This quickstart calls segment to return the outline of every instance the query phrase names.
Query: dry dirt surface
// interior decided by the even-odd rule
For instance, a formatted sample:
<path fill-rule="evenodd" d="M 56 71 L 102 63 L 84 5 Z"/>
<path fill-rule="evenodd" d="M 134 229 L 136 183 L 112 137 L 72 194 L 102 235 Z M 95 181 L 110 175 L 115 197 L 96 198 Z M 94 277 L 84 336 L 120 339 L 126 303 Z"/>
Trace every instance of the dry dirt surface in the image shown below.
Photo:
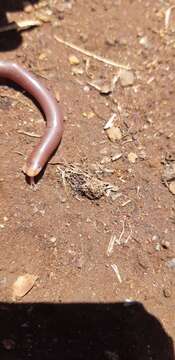
<path fill-rule="evenodd" d="M 40 135 L 45 131 L 43 117 L 33 100 L 21 89 L 9 81 L 2 80 L 0 90 L 0 300 L 0 360 L 38 359 L 47 360 L 65 359 L 118 360 L 175 360 L 173 341 L 175 337 L 175 181 L 175 37 L 175 17 L 174 0 L 161 1 L 143 0 L 56 0 L 25 2 L 17 1 L 1 1 L 1 28 L 12 22 L 29 24 L 30 19 L 38 25 L 23 32 L 5 31 L 0 32 L 0 59 L 14 61 L 34 72 L 55 95 L 64 112 L 64 135 L 60 146 L 34 188 L 30 186 L 21 170 L 26 158 L 38 140 L 34 135 Z"/>

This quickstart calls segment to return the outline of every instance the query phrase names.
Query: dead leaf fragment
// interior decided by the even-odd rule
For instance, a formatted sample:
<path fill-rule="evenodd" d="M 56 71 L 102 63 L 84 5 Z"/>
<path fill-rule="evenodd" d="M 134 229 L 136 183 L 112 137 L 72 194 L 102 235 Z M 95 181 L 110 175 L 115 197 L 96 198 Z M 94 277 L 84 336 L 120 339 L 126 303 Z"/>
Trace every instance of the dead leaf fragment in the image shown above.
<path fill-rule="evenodd" d="M 134 78 L 134 73 L 130 70 L 121 69 L 119 73 L 119 76 L 121 84 L 123 87 L 132 86 L 134 82 L 135 76 Z"/>
<path fill-rule="evenodd" d="M 128 159 L 130 163 L 135 163 L 137 158 L 138 158 L 137 154 L 136 154 L 132 152 L 131 151 L 128 155 Z"/>
<path fill-rule="evenodd" d="M 69 58 L 69 63 L 72 65 L 79 65 L 80 62 L 78 58 L 76 58 L 78 57 L 74 55 L 70 55 Z"/>
<path fill-rule="evenodd" d="M 25 296 L 33 287 L 38 277 L 36 275 L 28 274 L 24 274 L 26 275 L 19 276 L 15 282 L 14 281 L 13 288 L 13 298 L 15 299 L 17 298 L 21 298 Z"/>
<path fill-rule="evenodd" d="M 122 139 L 122 133 L 119 127 L 112 126 L 112 127 L 106 130 L 106 132 L 108 136 L 108 137 L 112 143 L 113 142 L 118 141 Z"/>

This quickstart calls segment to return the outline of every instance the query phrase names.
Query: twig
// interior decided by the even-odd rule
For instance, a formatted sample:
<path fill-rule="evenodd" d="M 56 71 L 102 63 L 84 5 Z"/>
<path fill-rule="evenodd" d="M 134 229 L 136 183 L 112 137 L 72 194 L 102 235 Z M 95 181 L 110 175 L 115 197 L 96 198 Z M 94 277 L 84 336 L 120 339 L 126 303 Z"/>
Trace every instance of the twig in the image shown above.
<path fill-rule="evenodd" d="M 130 202 L 131 204 L 131 200 L 129 198 L 128 200 L 124 202 L 121 206 L 123 207 L 129 204 Z"/>
<path fill-rule="evenodd" d="M 104 128 L 103 126 L 104 130 L 106 130 L 112 127 L 115 119 L 117 115 L 115 114 L 117 113 L 113 113 L 110 117 L 107 122 L 104 126 Z"/>
<path fill-rule="evenodd" d="M 40 138 L 41 136 L 37 134 L 28 132 L 21 130 L 16 131 L 20 134 L 26 135 L 30 137 Z"/>
<path fill-rule="evenodd" d="M 19 151 L 14 151 L 14 153 L 19 155 L 25 157 L 24 153 L 23 153 Z"/>
<path fill-rule="evenodd" d="M 113 248 L 116 241 L 116 235 L 112 235 L 110 240 L 109 243 L 107 250 L 107 256 L 110 256 L 113 251 Z"/>
<path fill-rule="evenodd" d="M 115 272 L 119 282 L 122 283 L 121 275 L 120 275 L 118 267 L 116 264 L 112 264 L 111 266 L 114 271 Z"/>
<path fill-rule="evenodd" d="M 172 10 L 175 9 L 175 6 L 174 5 L 170 7 L 166 10 L 165 15 L 165 30 L 167 31 L 169 27 L 171 16 Z"/>
<path fill-rule="evenodd" d="M 125 221 L 122 220 L 121 223 L 122 221 L 122 230 L 120 235 L 118 239 L 116 239 L 116 243 L 120 245 L 121 243 L 122 238 L 125 230 Z"/>
<path fill-rule="evenodd" d="M 105 58 L 90 51 L 85 49 L 83 49 L 76 45 L 70 42 L 65 41 L 59 37 L 55 35 L 54 37 L 56 41 L 69 47 L 87 56 L 104 63 L 114 67 L 120 68 L 128 70 L 130 70 L 130 67 L 122 64 L 117 63 L 111 59 Z"/>
<path fill-rule="evenodd" d="M 130 233 L 124 242 L 124 244 L 127 244 L 129 239 L 131 238 L 132 232 L 132 228 L 130 232 Z"/>

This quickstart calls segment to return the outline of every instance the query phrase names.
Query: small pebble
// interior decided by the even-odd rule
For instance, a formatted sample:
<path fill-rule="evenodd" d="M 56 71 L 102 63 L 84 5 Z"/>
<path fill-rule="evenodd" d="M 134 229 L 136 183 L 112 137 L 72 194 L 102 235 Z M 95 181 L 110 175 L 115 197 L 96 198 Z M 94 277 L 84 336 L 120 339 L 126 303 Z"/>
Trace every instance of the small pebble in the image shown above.
<path fill-rule="evenodd" d="M 163 293 L 164 297 L 168 298 L 171 297 L 172 293 L 171 288 L 169 287 L 167 287 L 163 289 Z"/>
<path fill-rule="evenodd" d="M 72 66 L 72 69 L 71 70 L 73 75 L 82 75 L 84 72 L 83 68 L 76 65 Z"/>
<path fill-rule="evenodd" d="M 133 85 L 135 77 L 134 78 L 134 73 L 130 70 L 121 69 L 119 74 L 120 80 L 122 86 L 125 87 Z"/>
<path fill-rule="evenodd" d="M 111 161 L 110 157 L 106 156 L 104 156 L 102 160 L 99 162 L 102 164 L 106 164 L 111 162 Z"/>
<path fill-rule="evenodd" d="M 87 42 L 88 39 L 88 35 L 84 33 L 80 33 L 80 37 L 79 35 L 81 41 L 84 43 Z"/>
<path fill-rule="evenodd" d="M 15 349 L 15 345 L 16 345 L 14 340 L 12 339 L 4 339 L 3 341 L 2 339 L 2 344 L 5 349 L 7 350 L 11 350 Z"/>
<path fill-rule="evenodd" d="M 90 91 L 90 87 L 87 85 L 85 85 L 83 89 L 84 91 L 84 92 L 88 93 Z"/>
<path fill-rule="evenodd" d="M 112 143 L 113 142 L 118 141 L 122 139 L 122 133 L 119 127 L 112 126 L 112 127 L 106 130 L 106 132 L 108 136 L 108 137 Z"/>
<path fill-rule="evenodd" d="M 169 268 L 174 269 L 175 269 L 175 258 L 173 258 L 166 263 Z"/>
<path fill-rule="evenodd" d="M 131 151 L 128 155 L 128 159 L 130 163 L 135 163 L 137 158 L 138 158 L 137 154 L 136 154 L 132 152 Z"/>
<path fill-rule="evenodd" d="M 50 242 L 55 243 L 57 239 L 55 238 L 57 237 L 51 237 L 50 240 Z"/>
<path fill-rule="evenodd" d="M 113 34 L 111 33 L 106 36 L 106 40 L 105 41 L 108 46 L 115 46 L 117 42 L 116 34 Z"/>
<path fill-rule="evenodd" d="M 164 249 L 169 249 L 170 245 L 170 242 L 165 240 L 162 240 L 161 245 Z"/>
<path fill-rule="evenodd" d="M 161 247 L 159 243 L 157 243 L 155 247 L 156 252 L 157 251 L 160 251 L 161 249 Z"/>
<path fill-rule="evenodd" d="M 30 3 L 26 1 L 25 3 L 24 1 L 24 12 L 27 13 L 31 13 L 33 11 L 33 7 Z"/>
<path fill-rule="evenodd" d="M 150 41 L 149 41 L 147 36 L 143 36 L 142 38 L 141 36 L 139 43 L 146 49 L 147 49 L 151 48 L 151 44 Z"/>
<path fill-rule="evenodd" d="M 78 58 L 76 57 L 78 56 L 72 55 L 69 56 L 69 61 L 71 65 L 79 65 L 80 62 Z"/>

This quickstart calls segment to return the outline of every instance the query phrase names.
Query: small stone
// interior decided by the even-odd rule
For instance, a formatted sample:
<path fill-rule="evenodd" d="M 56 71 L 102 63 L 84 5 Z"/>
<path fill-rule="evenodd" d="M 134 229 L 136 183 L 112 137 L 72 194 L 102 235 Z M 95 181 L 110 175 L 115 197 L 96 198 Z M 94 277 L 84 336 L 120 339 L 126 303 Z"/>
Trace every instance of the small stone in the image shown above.
<path fill-rule="evenodd" d="M 90 87 L 87 85 L 85 85 L 83 89 L 84 91 L 84 92 L 88 93 L 90 91 Z"/>
<path fill-rule="evenodd" d="M 173 181 L 169 184 L 169 189 L 172 194 L 175 195 L 175 180 Z"/>
<path fill-rule="evenodd" d="M 138 255 L 138 262 L 141 267 L 145 270 L 148 270 L 150 266 L 150 262 L 148 257 L 147 257 L 145 253 L 145 255 L 141 253 Z"/>
<path fill-rule="evenodd" d="M 13 285 L 13 299 L 21 298 L 25 296 L 33 287 L 38 277 L 32 274 L 24 274 L 26 275 L 19 276 L 16 280 Z"/>
<path fill-rule="evenodd" d="M 115 46 L 117 42 L 116 35 L 117 34 L 113 34 L 111 33 L 106 36 L 106 40 L 105 41 L 107 45 L 111 46 Z"/>
<path fill-rule="evenodd" d="M 164 249 L 169 249 L 170 245 L 170 242 L 165 240 L 162 240 L 161 245 Z"/>
<path fill-rule="evenodd" d="M 55 243 L 57 241 L 56 237 L 51 237 L 50 240 L 50 242 Z"/>
<path fill-rule="evenodd" d="M 119 74 L 120 80 L 122 86 L 125 87 L 133 85 L 135 77 L 134 78 L 134 73 L 130 70 L 121 69 Z"/>
<path fill-rule="evenodd" d="M 152 236 L 152 241 L 157 241 L 159 238 L 159 236 L 155 234 L 155 235 Z"/>
<path fill-rule="evenodd" d="M 108 148 L 104 147 L 106 148 L 101 149 L 99 152 L 101 155 L 107 155 L 108 153 Z"/>
<path fill-rule="evenodd" d="M 79 65 L 80 62 L 78 58 L 76 57 L 78 56 L 72 55 L 69 56 L 69 61 L 71 65 Z"/>
<path fill-rule="evenodd" d="M 141 160 L 145 160 L 147 157 L 146 153 L 143 149 L 141 152 L 140 150 L 139 157 Z"/>
<path fill-rule="evenodd" d="M 175 258 L 173 258 L 166 263 L 169 268 L 174 269 L 175 269 Z"/>
<path fill-rule="evenodd" d="M 116 74 L 109 82 L 109 79 L 104 79 L 100 78 L 93 80 L 87 83 L 89 84 L 89 85 L 99 91 L 99 93 L 104 95 L 108 95 L 113 92 L 114 89 L 119 77 Z M 107 103 L 106 106 L 108 106 Z"/>
<path fill-rule="evenodd" d="M 130 163 L 135 163 L 137 158 L 138 158 L 137 154 L 136 154 L 132 152 L 131 151 L 128 155 L 128 159 Z"/>
<path fill-rule="evenodd" d="M 157 251 L 160 251 L 161 249 L 161 247 L 159 243 L 157 243 L 155 247 L 156 252 Z"/>
<path fill-rule="evenodd" d="M 112 143 L 113 142 L 118 141 L 122 139 L 122 133 L 119 127 L 112 126 L 112 127 L 106 130 L 108 137 Z"/>
<path fill-rule="evenodd" d="M 27 13 L 31 13 L 33 10 L 33 6 L 27 1 L 25 2 L 24 3 L 24 12 Z"/>
<path fill-rule="evenodd" d="M 65 4 L 57 4 L 57 10 L 59 13 L 63 13 L 65 10 Z"/>
<path fill-rule="evenodd" d="M 88 112 L 84 112 L 82 113 L 83 117 L 87 118 L 88 119 L 92 119 L 94 116 L 95 115 L 94 112 L 90 111 Z"/>
<path fill-rule="evenodd" d="M 173 160 L 173 162 L 166 164 L 163 172 L 162 177 L 163 181 L 169 181 L 173 180 L 174 182 L 175 176 L 175 163 Z"/>
<path fill-rule="evenodd" d="M 82 75 L 84 72 L 83 68 L 79 66 L 75 65 L 71 67 L 73 68 L 71 70 L 73 75 Z"/>
<path fill-rule="evenodd" d="M 144 36 L 140 38 L 139 43 L 146 49 L 152 48 L 151 47 L 151 45 L 150 41 L 149 41 L 147 36 Z"/>
<path fill-rule="evenodd" d="M 88 39 L 88 35 L 84 33 L 80 33 L 80 37 L 79 35 L 81 41 L 84 43 L 87 42 Z"/>
<path fill-rule="evenodd" d="M 102 160 L 99 162 L 102 164 L 106 164 L 111 162 L 111 161 L 110 157 L 106 156 L 104 156 Z"/>
<path fill-rule="evenodd" d="M 15 345 L 16 345 L 14 340 L 12 339 L 4 339 L 3 341 L 2 339 L 2 344 L 5 349 L 7 350 L 11 350 L 15 349 Z"/>
<path fill-rule="evenodd" d="M 163 289 L 163 293 L 164 297 L 168 298 L 171 297 L 172 293 L 171 288 L 169 287 L 167 287 Z"/>

